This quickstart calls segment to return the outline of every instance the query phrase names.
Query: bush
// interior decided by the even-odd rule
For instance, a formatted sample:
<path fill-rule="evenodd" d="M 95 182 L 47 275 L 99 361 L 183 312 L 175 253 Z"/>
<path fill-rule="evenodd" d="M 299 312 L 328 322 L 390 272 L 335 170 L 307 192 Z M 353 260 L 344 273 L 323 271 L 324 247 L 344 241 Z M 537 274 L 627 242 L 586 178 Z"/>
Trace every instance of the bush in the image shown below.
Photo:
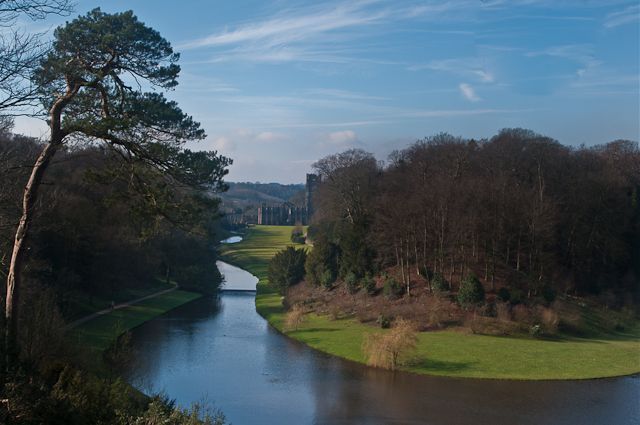
<path fill-rule="evenodd" d="M 475 275 L 469 275 L 462 281 L 457 298 L 459 304 L 464 307 L 467 307 L 478 304 L 484 301 L 485 296 L 484 289 L 481 283 Z"/>
<path fill-rule="evenodd" d="M 506 302 L 498 302 L 500 303 L 496 303 L 496 317 L 501 321 L 511 321 L 512 318 L 511 313 L 509 306 Z"/>
<path fill-rule="evenodd" d="M 329 286 L 334 282 L 337 275 L 337 247 L 326 238 L 323 234 L 319 234 L 314 240 L 314 248 L 310 252 L 305 263 L 306 280 L 314 285 L 322 285 L 327 286 L 327 281 Z M 329 270 L 332 279 L 327 279 L 327 276 L 322 276 Z"/>
<path fill-rule="evenodd" d="M 431 280 L 431 288 L 434 293 L 438 294 L 449 290 L 449 284 L 441 273 L 435 272 Z"/>
<path fill-rule="evenodd" d="M 284 325 L 285 330 L 297 330 L 302 323 L 303 323 L 305 318 L 303 309 L 300 306 L 296 305 L 286 314 Z"/>
<path fill-rule="evenodd" d="M 374 295 L 376 291 L 376 282 L 369 274 L 362 279 L 361 284 L 361 285 L 367 293 L 369 295 Z"/>
<path fill-rule="evenodd" d="M 541 325 L 537 324 L 535 324 L 531 326 L 529 330 L 529 334 L 533 337 L 537 338 L 541 336 L 542 336 L 543 333 Z"/>
<path fill-rule="evenodd" d="M 387 277 L 384 283 L 383 292 L 386 297 L 390 299 L 394 299 L 397 298 L 403 294 L 404 290 L 403 286 L 398 283 L 395 279 L 391 277 Z"/>
<path fill-rule="evenodd" d="M 522 303 L 525 297 L 523 291 L 519 289 L 516 288 L 511 291 L 510 296 L 510 302 L 514 305 L 516 305 Z"/>
<path fill-rule="evenodd" d="M 549 304 L 551 303 L 555 300 L 556 296 L 555 290 L 549 285 L 548 284 L 542 287 L 542 296 L 547 303 Z"/>
<path fill-rule="evenodd" d="M 505 287 L 501 287 L 498 291 L 497 296 L 498 299 L 503 302 L 507 302 L 510 301 L 511 297 L 510 291 Z"/>
<path fill-rule="evenodd" d="M 415 348 L 417 343 L 417 333 L 413 325 L 409 322 L 403 319 L 397 319 L 392 329 L 383 333 L 368 334 L 363 345 L 363 350 L 367 358 L 367 363 L 372 366 L 393 370 L 397 369 Z"/>
<path fill-rule="evenodd" d="M 269 263 L 268 272 L 269 283 L 276 288 L 281 294 L 285 293 L 288 287 L 301 281 L 304 276 L 306 255 L 305 249 L 296 249 L 290 246 L 276 253 Z"/>
<path fill-rule="evenodd" d="M 543 326 L 543 329 L 546 334 L 553 334 L 557 333 L 559 324 L 559 317 L 556 311 L 550 308 L 541 307 L 539 315 L 540 316 L 540 320 Z"/>
<path fill-rule="evenodd" d="M 345 278 L 345 283 L 348 291 L 352 294 L 356 293 L 359 289 L 359 284 L 357 276 L 352 272 L 347 273 L 347 274 Z"/>
<path fill-rule="evenodd" d="M 427 305 L 428 311 L 428 324 L 431 326 L 440 327 L 445 321 L 449 319 L 450 315 L 450 311 L 452 306 L 450 302 L 444 298 L 438 297 L 431 297 L 428 301 Z"/>
<path fill-rule="evenodd" d="M 298 226 L 297 226 L 292 230 L 291 235 L 291 242 L 300 244 L 304 244 L 305 243 L 305 239 L 304 234 L 302 227 Z"/>
<path fill-rule="evenodd" d="M 376 322 L 381 328 L 386 329 L 390 327 L 391 323 L 391 318 L 388 316 L 381 314 L 377 318 Z"/>
<path fill-rule="evenodd" d="M 320 278 L 320 283 L 327 289 L 331 289 L 336 279 L 336 277 L 334 273 L 329 269 L 326 269 L 321 273 Z"/>

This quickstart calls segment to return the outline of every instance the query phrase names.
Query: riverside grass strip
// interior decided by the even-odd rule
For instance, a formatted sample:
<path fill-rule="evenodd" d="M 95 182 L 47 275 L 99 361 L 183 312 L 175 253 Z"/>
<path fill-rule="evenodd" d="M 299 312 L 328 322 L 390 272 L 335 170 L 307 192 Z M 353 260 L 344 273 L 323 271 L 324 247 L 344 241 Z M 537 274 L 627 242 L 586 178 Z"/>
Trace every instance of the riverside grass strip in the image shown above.
<path fill-rule="evenodd" d="M 453 331 L 424 332 L 419 335 L 418 346 L 413 359 L 403 370 L 420 374 L 472 378 L 530 380 L 555 380 L 601 378 L 633 374 L 640 372 L 640 326 L 636 326 L 633 330 L 613 335 L 601 335 L 591 338 L 578 338 L 568 337 L 555 340 L 542 340 L 523 337 L 499 337 L 467 334 Z M 256 226 L 249 229 L 242 242 L 222 247 L 223 260 L 249 271 L 260 279 L 256 299 L 256 310 L 273 326 L 282 332 L 285 313 L 280 295 L 268 286 L 267 271 L 269 259 L 279 250 L 293 244 L 290 240 L 292 226 Z M 362 350 L 362 342 L 366 334 L 385 331 L 360 323 L 353 319 L 332 320 L 328 317 L 310 314 L 307 319 L 297 330 L 283 333 L 323 352 L 361 363 L 366 362 Z"/>
<path fill-rule="evenodd" d="M 81 346 L 92 352 L 102 352 L 121 334 L 186 303 L 202 297 L 202 294 L 180 290 L 175 290 L 111 312 L 93 319 L 71 330 L 71 338 L 76 338 Z"/>

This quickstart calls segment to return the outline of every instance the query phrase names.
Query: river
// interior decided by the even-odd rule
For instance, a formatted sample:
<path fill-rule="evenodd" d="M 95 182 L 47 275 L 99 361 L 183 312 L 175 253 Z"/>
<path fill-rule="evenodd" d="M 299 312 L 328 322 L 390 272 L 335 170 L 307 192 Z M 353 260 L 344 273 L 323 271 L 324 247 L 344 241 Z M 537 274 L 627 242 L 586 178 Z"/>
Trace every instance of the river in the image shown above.
<path fill-rule="evenodd" d="M 254 309 L 254 292 L 236 291 L 255 287 L 256 278 L 245 271 L 226 264 L 220 264 L 227 279 L 225 290 L 216 298 L 204 298 L 185 305 L 139 327 L 133 333 L 134 361 L 125 375 L 131 383 L 146 392 L 163 391 L 183 406 L 205 400 L 222 410 L 234 425 L 255 424 L 500 424 L 640 424 L 640 377 L 583 381 L 528 382 L 441 378 L 383 371 L 348 362 L 313 350 L 278 333 Z"/>

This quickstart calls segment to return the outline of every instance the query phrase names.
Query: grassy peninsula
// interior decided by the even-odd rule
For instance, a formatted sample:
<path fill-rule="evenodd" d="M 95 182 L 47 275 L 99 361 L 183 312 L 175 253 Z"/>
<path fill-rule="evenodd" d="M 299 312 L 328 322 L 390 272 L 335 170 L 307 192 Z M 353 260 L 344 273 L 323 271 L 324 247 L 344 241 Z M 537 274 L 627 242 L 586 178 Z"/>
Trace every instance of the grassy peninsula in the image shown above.
<path fill-rule="evenodd" d="M 580 338 L 564 336 L 551 340 L 522 337 L 502 337 L 468 334 L 455 331 L 420 332 L 414 359 L 403 370 L 421 374 L 473 378 L 533 380 L 601 378 L 624 375 L 640 372 L 640 328 L 636 326 L 633 330 L 614 334 L 604 334 L 589 338 Z M 282 332 L 285 312 L 280 295 L 268 286 L 267 273 L 269 259 L 279 250 L 291 244 L 290 240 L 291 226 L 257 226 L 249 229 L 242 242 L 224 247 L 222 254 L 223 260 L 248 270 L 260 279 L 256 301 L 256 309 L 273 326 Z M 310 314 L 297 330 L 284 332 L 289 336 L 321 351 L 361 363 L 365 362 L 362 347 L 363 338 L 369 333 L 386 331 L 360 322 L 352 318 L 333 320 L 327 315 Z"/>

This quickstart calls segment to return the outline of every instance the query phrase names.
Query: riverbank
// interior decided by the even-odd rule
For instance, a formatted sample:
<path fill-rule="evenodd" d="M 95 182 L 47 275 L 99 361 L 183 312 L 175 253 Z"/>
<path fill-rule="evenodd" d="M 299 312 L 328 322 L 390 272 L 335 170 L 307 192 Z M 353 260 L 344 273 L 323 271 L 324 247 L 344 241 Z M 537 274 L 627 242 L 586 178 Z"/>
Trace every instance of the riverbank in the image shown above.
<path fill-rule="evenodd" d="M 202 297 L 202 294 L 180 290 L 173 290 L 151 298 L 146 299 L 139 302 L 110 312 L 87 321 L 74 328 L 70 332 L 71 338 L 77 340 L 79 345 L 91 352 L 102 352 L 122 334 L 177 307 Z"/>
<path fill-rule="evenodd" d="M 564 338 L 556 340 L 544 340 L 520 337 L 500 337 L 466 334 L 452 331 L 420 332 L 415 358 L 404 370 L 420 374 L 474 378 L 534 380 L 599 378 L 633 374 L 640 372 L 640 328 L 632 331 L 613 335 L 603 335 L 596 338 Z M 256 310 L 273 326 L 282 332 L 285 313 L 280 296 L 267 285 L 267 269 L 270 258 L 279 250 L 289 245 L 292 227 L 282 226 L 257 226 L 249 229 L 243 241 L 223 248 L 223 260 L 247 270 L 259 278 L 258 291 L 256 297 Z M 368 333 L 385 331 L 360 323 L 354 319 L 331 320 L 328 316 L 309 314 L 304 324 L 297 330 L 283 333 L 320 351 L 365 364 L 362 348 L 363 339 Z"/>

